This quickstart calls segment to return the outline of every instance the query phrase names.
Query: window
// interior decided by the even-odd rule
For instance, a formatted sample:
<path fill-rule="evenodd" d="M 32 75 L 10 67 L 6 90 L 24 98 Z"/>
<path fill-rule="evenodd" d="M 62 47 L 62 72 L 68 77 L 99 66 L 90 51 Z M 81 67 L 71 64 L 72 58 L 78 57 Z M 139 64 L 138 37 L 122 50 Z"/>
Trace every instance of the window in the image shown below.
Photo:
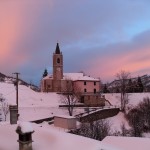
<path fill-rule="evenodd" d="M 86 85 L 86 81 L 84 81 L 84 85 Z"/>
<path fill-rule="evenodd" d="M 81 103 L 84 103 L 84 96 L 82 96 L 81 99 Z"/>
<path fill-rule="evenodd" d="M 84 89 L 84 92 L 87 92 L 87 89 Z"/>
<path fill-rule="evenodd" d="M 60 58 L 57 58 L 57 63 L 60 63 Z"/>
<path fill-rule="evenodd" d="M 94 93 L 96 93 L 96 89 L 94 89 Z"/>
<path fill-rule="evenodd" d="M 96 82 L 94 80 L 94 85 L 96 85 Z"/>

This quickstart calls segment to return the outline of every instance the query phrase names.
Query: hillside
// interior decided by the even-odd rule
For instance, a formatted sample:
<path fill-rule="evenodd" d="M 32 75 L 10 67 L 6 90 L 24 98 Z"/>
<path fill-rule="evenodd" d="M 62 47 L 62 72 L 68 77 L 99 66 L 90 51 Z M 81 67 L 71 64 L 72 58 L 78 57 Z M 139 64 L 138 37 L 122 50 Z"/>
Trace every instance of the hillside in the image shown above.
<path fill-rule="evenodd" d="M 59 102 L 60 96 L 55 93 L 42 93 L 33 91 L 31 88 L 23 85 L 19 85 L 19 112 L 20 116 L 19 119 L 21 120 L 30 121 L 39 119 L 44 118 L 50 117 L 56 114 L 63 114 L 68 112 L 62 109 L 58 109 Z M 16 90 L 14 85 L 10 83 L 8 83 L 0 82 L 0 94 L 7 100 L 5 101 L 12 105 L 16 104 Z M 9 120 L 9 114 L 7 117 L 7 120 Z"/>
<path fill-rule="evenodd" d="M 60 101 L 60 97 L 59 94 L 54 93 L 50 93 L 36 92 L 29 87 L 28 87 L 24 85 L 19 85 L 18 89 L 19 105 L 19 113 L 20 115 L 19 120 L 28 121 L 32 121 L 45 118 L 51 117 L 57 115 L 68 115 L 68 111 L 67 110 L 63 108 L 59 108 Z M 6 100 L 7 103 L 11 105 L 15 105 L 16 103 L 16 90 L 14 84 L 10 83 L 0 82 L 0 93 Z M 80 108 L 79 109 L 75 109 L 74 114 L 77 113 L 82 113 L 84 109 Z M 9 120 L 9 114 L 7 117 L 7 120 Z"/>
<path fill-rule="evenodd" d="M 6 75 L 0 72 L 0 82 L 7 83 L 15 84 L 16 80 L 16 78 L 9 76 Z M 20 85 L 24 85 L 31 88 L 35 91 L 39 91 L 39 88 L 36 86 L 32 84 L 30 84 L 25 81 L 21 79 L 18 79 L 19 82 L 17 83 Z"/>
<path fill-rule="evenodd" d="M 30 121 L 41 119 L 54 116 L 57 115 L 65 115 L 69 112 L 65 109 L 57 107 L 60 103 L 60 97 L 58 94 L 54 93 L 48 93 L 36 92 L 31 89 L 28 87 L 23 85 L 19 85 L 19 113 L 20 115 L 19 120 Z M 0 92 L 9 104 L 16 104 L 16 90 L 14 85 L 10 83 L 8 83 L 0 82 Z M 111 122 L 112 133 L 116 130 L 120 130 L 120 125 L 121 125 L 123 121 L 126 125 L 126 127 L 129 127 L 124 117 L 124 114 L 120 112 L 117 116 L 112 117 L 107 119 Z M 132 107 L 136 106 L 139 102 L 143 100 L 144 97 L 150 97 L 150 93 L 131 93 L 133 94 L 129 94 L 129 102 L 128 107 Z M 112 94 L 105 94 L 106 99 L 110 101 L 112 105 L 119 106 L 120 106 L 120 94 L 116 94 L 114 93 Z M 83 109 L 79 108 L 80 109 L 75 109 L 74 114 L 79 113 L 84 111 Z M 9 114 L 6 119 L 9 120 Z"/>
<path fill-rule="evenodd" d="M 58 106 L 58 102 L 59 96 L 55 93 L 46 93 L 36 92 L 31 89 L 31 88 L 24 85 L 19 85 L 18 89 L 19 101 L 19 107 L 51 107 L 49 106 L 54 107 Z M 10 83 L 6 83 L 0 82 L 0 92 L 10 105 L 11 104 L 15 104 L 16 102 L 16 90 L 14 85 Z"/>
<path fill-rule="evenodd" d="M 129 93 L 128 96 L 128 101 L 129 99 L 128 105 L 129 107 L 133 107 L 137 105 L 139 102 L 143 100 L 143 98 L 148 97 L 150 97 L 150 92 L 146 92 L 148 93 Z M 120 106 L 120 95 L 121 97 L 120 93 L 106 93 L 105 96 L 106 99 L 109 100 L 112 105 Z"/>

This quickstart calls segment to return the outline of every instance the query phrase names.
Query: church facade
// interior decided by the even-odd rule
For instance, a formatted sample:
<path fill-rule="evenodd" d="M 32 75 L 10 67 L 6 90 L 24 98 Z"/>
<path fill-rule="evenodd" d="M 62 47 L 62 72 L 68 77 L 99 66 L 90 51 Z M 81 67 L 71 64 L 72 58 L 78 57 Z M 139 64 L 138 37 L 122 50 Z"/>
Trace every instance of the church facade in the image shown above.
<path fill-rule="evenodd" d="M 90 103 L 92 102 L 91 99 L 95 99 L 96 103 L 98 103 L 100 97 L 101 97 L 99 93 L 100 93 L 100 81 L 98 78 L 94 78 L 89 76 L 87 76 L 82 73 L 64 73 L 63 70 L 63 55 L 61 51 L 60 52 L 59 44 L 57 43 L 55 51 L 53 54 L 53 73 L 50 75 L 48 75 L 42 79 L 41 86 L 41 91 L 44 92 L 53 92 L 62 93 L 67 91 L 65 90 L 69 87 L 70 88 L 77 88 L 78 86 L 78 90 L 82 93 L 81 100 L 83 103 L 86 101 Z M 70 85 L 71 85 L 71 87 L 67 86 Z"/>

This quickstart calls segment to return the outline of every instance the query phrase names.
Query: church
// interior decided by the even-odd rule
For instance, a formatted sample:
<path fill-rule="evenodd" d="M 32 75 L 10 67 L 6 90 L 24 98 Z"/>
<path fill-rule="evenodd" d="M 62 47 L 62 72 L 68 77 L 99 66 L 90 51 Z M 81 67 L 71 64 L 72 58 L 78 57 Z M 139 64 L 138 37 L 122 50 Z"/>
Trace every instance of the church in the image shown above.
<path fill-rule="evenodd" d="M 85 103 L 85 100 L 87 104 L 90 103 L 90 104 L 94 102 L 95 104 L 99 103 L 99 99 L 101 98 L 100 91 L 100 79 L 84 75 L 84 73 L 64 73 L 63 70 L 63 55 L 61 51 L 60 50 L 59 45 L 57 42 L 56 48 L 53 54 L 53 73 L 50 75 L 48 75 L 42 79 L 41 84 L 41 91 L 44 92 L 53 92 L 62 93 L 66 92 L 68 85 L 70 85 L 72 86 L 68 88 L 73 88 L 73 89 L 78 87 L 78 89 L 82 94 L 81 98 L 81 102 Z M 100 103 L 102 103 L 101 101 Z"/>

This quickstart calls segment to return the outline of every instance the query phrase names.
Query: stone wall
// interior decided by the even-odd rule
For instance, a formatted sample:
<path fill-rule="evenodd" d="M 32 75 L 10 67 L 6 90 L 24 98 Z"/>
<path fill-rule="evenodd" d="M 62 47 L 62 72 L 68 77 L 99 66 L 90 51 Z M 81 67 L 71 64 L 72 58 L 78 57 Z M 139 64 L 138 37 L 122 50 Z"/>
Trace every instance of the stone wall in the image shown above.
<path fill-rule="evenodd" d="M 120 110 L 119 108 L 111 108 L 109 109 L 103 109 L 98 111 L 91 114 L 85 115 L 87 116 L 80 117 L 80 122 L 91 122 L 102 119 L 108 118 L 114 116 L 118 114 Z"/>

